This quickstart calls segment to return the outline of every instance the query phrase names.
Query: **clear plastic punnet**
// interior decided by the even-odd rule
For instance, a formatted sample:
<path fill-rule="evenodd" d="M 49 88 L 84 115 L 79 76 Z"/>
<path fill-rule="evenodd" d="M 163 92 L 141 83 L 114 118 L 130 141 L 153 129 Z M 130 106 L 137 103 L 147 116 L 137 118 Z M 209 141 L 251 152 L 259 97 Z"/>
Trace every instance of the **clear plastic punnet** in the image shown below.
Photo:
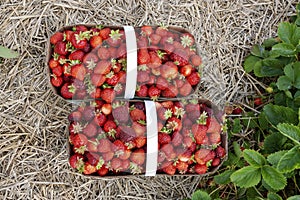
<path fill-rule="evenodd" d="M 107 177 L 131 175 L 141 175 L 152 176 L 164 174 L 167 175 L 208 175 L 214 173 L 219 167 L 227 156 L 227 134 L 224 128 L 224 114 L 217 107 L 207 100 L 185 100 L 178 101 L 163 101 L 135 100 L 114 100 L 111 104 L 101 100 L 97 100 L 89 102 L 81 102 L 72 112 L 68 118 L 70 123 L 68 128 L 69 144 L 69 161 L 71 166 L 77 172 L 96 177 Z"/>

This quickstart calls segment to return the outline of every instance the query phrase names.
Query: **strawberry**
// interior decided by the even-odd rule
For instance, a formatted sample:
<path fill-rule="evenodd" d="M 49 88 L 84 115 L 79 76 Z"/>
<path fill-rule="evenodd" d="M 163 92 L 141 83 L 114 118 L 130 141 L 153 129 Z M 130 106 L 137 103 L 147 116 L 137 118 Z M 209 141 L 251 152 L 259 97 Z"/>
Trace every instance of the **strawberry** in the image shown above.
<path fill-rule="evenodd" d="M 94 119 L 94 122 L 99 126 L 103 126 L 105 123 L 107 119 L 106 118 L 105 114 L 101 113 L 97 113 Z"/>
<path fill-rule="evenodd" d="M 179 172 L 181 174 L 185 174 L 187 171 L 189 166 L 187 162 L 178 161 L 175 166 Z"/>
<path fill-rule="evenodd" d="M 164 153 L 165 154 L 167 158 L 172 158 L 173 156 L 173 159 L 176 155 L 175 151 L 174 153 L 174 148 L 172 144 L 170 143 L 162 145 L 160 151 Z"/>
<path fill-rule="evenodd" d="M 150 77 L 149 76 L 149 72 L 143 71 L 139 71 L 137 75 L 137 82 L 140 83 L 144 83 L 149 81 Z"/>
<path fill-rule="evenodd" d="M 162 107 L 157 110 L 157 114 L 158 118 L 164 121 L 170 118 L 171 116 L 172 118 L 172 114 L 173 114 L 171 109 L 167 109 L 163 107 Z"/>
<path fill-rule="evenodd" d="M 216 155 L 217 157 L 222 158 L 226 155 L 225 149 L 223 147 L 219 146 L 215 149 Z"/>
<path fill-rule="evenodd" d="M 221 142 L 221 137 L 220 133 L 209 133 L 208 136 L 210 144 L 217 144 Z"/>
<path fill-rule="evenodd" d="M 146 36 L 150 36 L 153 32 L 153 28 L 150 26 L 142 26 L 141 29 L 141 34 Z"/>
<path fill-rule="evenodd" d="M 123 161 L 122 159 L 122 171 L 125 171 L 129 169 L 130 168 L 130 164 L 131 164 L 129 160 L 128 159 L 124 159 Z"/>
<path fill-rule="evenodd" d="M 141 120 L 145 121 L 146 120 L 146 116 L 144 112 L 144 111 L 134 108 L 136 109 L 131 110 L 130 112 L 130 116 L 132 121 L 137 121 Z"/>
<path fill-rule="evenodd" d="M 54 47 L 54 52 L 60 55 L 67 55 L 68 53 L 66 43 L 62 41 L 60 41 L 56 43 Z"/>
<path fill-rule="evenodd" d="M 140 148 L 141 149 L 135 149 L 137 150 L 133 151 L 130 157 L 130 160 L 135 163 L 139 165 L 143 165 L 145 161 L 145 152 L 144 150 Z"/>
<path fill-rule="evenodd" d="M 114 75 L 110 75 L 112 74 L 110 73 L 105 76 L 107 77 L 106 81 L 108 85 L 114 86 L 118 84 L 120 77 L 119 78 L 118 74 L 113 74 L 113 72 L 111 73 Z"/>
<path fill-rule="evenodd" d="M 192 133 L 195 139 L 197 144 L 203 144 L 203 141 L 206 135 L 207 131 L 207 127 L 204 125 L 198 124 L 194 124 L 192 127 Z"/>
<path fill-rule="evenodd" d="M 200 56 L 198 55 L 194 55 L 190 56 L 190 58 L 192 65 L 196 66 L 200 66 L 202 64 L 202 60 Z"/>
<path fill-rule="evenodd" d="M 183 33 L 185 34 L 182 34 L 181 38 L 180 36 L 182 46 L 185 48 L 185 47 L 189 47 L 193 45 L 195 41 L 192 35 L 188 33 Z"/>
<path fill-rule="evenodd" d="M 109 37 L 106 41 L 110 46 L 117 47 L 121 44 L 122 40 L 122 38 L 121 38 L 123 34 L 119 32 L 121 31 L 118 29 L 116 30 L 111 30 L 110 35 L 109 33 Z"/>
<path fill-rule="evenodd" d="M 194 157 L 197 163 L 201 165 L 207 164 L 205 163 L 208 161 L 207 158 L 208 156 L 209 158 L 211 150 L 207 149 L 200 149 L 196 151 Z"/>
<path fill-rule="evenodd" d="M 102 153 L 106 153 L 111 151 L 111 141 L 105 138 L 101 139 L 99 141 L 98 147 L 97 145 L 98 152 Z"/>
<path fill-rule="evenodd" d="M 107 167 L 108 166 L 102 165 L 102 167 L 101 168 L 97 170 L 97 174 L 100 176 L 104 176 L 108 174 L 109 170 Z"/>
<path fill-rule="evenodd" d="M 162 59 L 159 57 L 160 55 L 163 56 L 163 53 L 160 51 L 154 52 L 156 51 L 150 51 L 149 53 L 150 57 L 150 61 L 153 65 L 150 66 L 153 68 L 159 67 L 162 63 Z"/>
<path fill-rule="evenodd" d="M 167 144 L 171 142 L 171 136 L 169 134 L 165 133 L 158 133 L 158 143 L 162 145 Z"/>
<path fill-rule="evenodd" d="M 127 149 L 126 149 L 119 154 L 121 155 L 117 155 L 119 159 L 120 158 L 123 162 L 126 160 L 130 161 L 128 159 L 130 158 L 131 154 L 131 150 Z"/>
<path fill-rule="evenodd" d="M 163 170 L 166 174 L 170 175 L 174 175 L 176 172 L 176 168 L 172 163 L 171 161 L 171 163 L 164 167 Z"/>
<path fill-rule="evenodd" d="M 125 106 L 127 105 L 122 105 L 117 107 L 113 106 L 114 109 L 112 110 L 112 114 L 115 120 L 116 120 L 120 123 L 127 123 L 127 122 L 129 119 L 129 112 L 128 107 Z"/>
<path fill-rule="evenodd" d="M 66 30 L 63 32 L 65 40 L 69 42 L 71 42 L 71 38 L 72 34 L 73 34 L 75 33 L 71 30 Z"/>
<path fill-rule="evenodd" d="M 161 95 L 164 97 L 169 98 L 174 98 L 178 96 L 178 88 L 176 86 L 172 85 L 169 86 L 169 87 L 164 90 L 163 90 Z"/>
<path fill-rule="evenodd" d="M 180 131 L 182 128 L 182 124 L 181 120 L 176 117 L 172 117 L 167 120 L 167 124 L 166 126 L 169 130 L 176 131 Z"/>
<path fill-rule="evenodd" d="M 60 92 L 61 96 L 66 99 L 72 99 L 76 91 L 76 90 L 75 86 L 68 83 L 66 83 L 61 87 Z"/>
<path fill-rule="evenodd" d="M 254 104 L 255 106 L 259 106 L 263 104 L 262 99 L 263 98 L 255 98 L 254 100 Z"/>
<path fill-rule="evenodd" d="M 56 75 L 57 77 L 62 76 L 63 72 L 63 69 L 61 65 L 58 65 L 58 66 L 52 69 L 52 73 Z"/>
<path fill-rule="evenodd" d="M 58 42 L 63 40 L 64 36 L 62 32 L 57 32 L 53 34 L 50 38 L 50 43 L 54 45 Z"/>
<path fill-rule="evenodd" d="M 116 152 L 119 151 L 125 151 L 127 148 L 125 144 L 120 140 L 115 140 L 112 145 L 112 151 Z"/>
<path fill-rule="evenodd" d="M 79 170 L 79 172 L 82 172 L 83 170 L 84 164 L 83 159 L 84 159 L 82 155 L 78 154 L 75 153 L 75 154 L 70 157 L 69 159 L 69 163 L 72 168 Z"/>
<path fill-rule="evenodd" d="M 73 121 L 78 122 L 81 120 L 82 116 L 81 112 L 77 111 L 73 111 L 73 112 L 69 114 L 68 119 L 70 122 L 75 122 Z"/>
<path fill-rule="evenodd" d="M 146 126 L 139 123 L 135 121 L 132 123 L 132 128 L 133 128 L 137 136 L 141 136 L 145 135 L 146 131 Z"/>
<path fill-rule="evenodd" d="M 168 109 L 173 107 L 174 103 L 173 101 L 165 101 L 161 102 L 161 104 L 163 107 Z"/>
<path fill-rule="evenodd" d="M 71 29 L 74 31 L 79 31 L 83 32 L 88 30 L 86 26 L 82 25 L 78 25 L 76 26 L 75 26 Z"/>
<path fill-rule="evenodd" d="M 102 152 L 102 156 L 103 160 L 107 162 L 113 159 L 114 155 L 114 152 L 110 151 L 109 152 L 103 153 Z"/>
<path fill-rule="evenodd" d="M 188 64 L 188 56 L 186 52 L 184 50 L 180 49 L 175 49 L 173 53 L 170 55 L 170 59 L 177 65 L 180 66 L 184 66 Z"/>
<path fill-rule="evenodd" d="M 126 83 L 126 72 L 122 70 L 122 72 L 121 70 L 118 74 L 119 78 L 119 83 L 123 83 L 122 84 Z"/>
<path fill-rule="evenodd" d="M 63 78 L 59 76 L 58 77 L 54 75 L 50 75 L 52 76 L 51 79 L 51 84 L 55 87 L 60 87 L 63 83 Z"/>
<path fill-rule="evenodd" d="M 176 147 L 180 145 L 181 143 L 182 145 L 183 137 L 180 133 L 179 131 L 175 131 L 172 135 L 172 143 L 174 147 Z"/>
<path fill-rule="evenodd" d="M 158 45 L 161 39 L 161 36 L 156 34 L 151 34 L 149 38 L 149 40 L 152 46 L 153 45 Z"/>
<path fill-rule="evenodd" d="M 241 107 L 235 107 L 237 108 L 233 109 L 232 114 L 236 114 L 237 115 L 242 113 L 243 111 Z"/>
<path fill-rule="evenodd" d="M 219 165 L 221 160 L 219 159 L 221 158 L 217 158 L 217 157 L 213 159 L 211 165 L 211 166 L 215 167 Z"/>
<path fill-rule="evenodd" d="M 137 86 L 136 93 L 135 92 L 136 96 L 141 97 L 146 97 L 148 94 L 148 87 L 145 85 L 139 85 L 141 86 Z"/>
<path fill-rule="evenodd" d="M 70 82 L 69 81 L 69 79 L 71 75 L 71 65 L 70 67 L 69 63 L 65 63 L 63 66 L 63 70 L 64 78 L 67 79 L 68 79 L 67 81 L 66 79 L 66 82 Z"/>
<path fill-rule="evenodd" d="M 189 150 L 185 150 L 182 152 L 178 153 L 178 160 L 184 162 L 189 162 L 187 161 L 191 160 L 193 151 L 188 149 Z"/>
<path fill-rule="evenodd" d="M 105 60 L 101 60 L 101 61 L 97 63 L 96 67 L 94 69 L 94 73 L 99 74 L 108 74 L 110 71 L 112 67 L 111 62 Z"/>
<path fill-rule="evenodd" d="M 125 58 L 127 54 L 126 45 L 124 44 L 122 44 L 118 47 L 117 54 L 116 58 L 120 59 L 124 59 Z"/>
<path fill-rule="evenodd" d="M 193 144 L 194 142 L 195 144 L 194 140 L 195 139 L 189 136 L 185 136 L 183 139 L 183 146 L 187 148 L 190 148 Z"/>
<path fill-rule="evenodd" d="M 84 127 L 83 130 L 83 134 L 84 134 L 88 137 L 90 138 L 96 136 L 97 132 L 97 128 L 96 127 L 93 123 L 90 123 Z"/>
<path fill-rule="evenodd" d="M 111 161 L 111 167 L 114 171 L 119 172 L 122 168 L 122 160 L 118 158 L 113 158 Z"/>
<path fill-rule="evenodd" d="M 91 78 L 91 82 L 92 80 L 93 85 L 98 87 L 103 85 L 106 79 L 106 77 L 104 75 L 92 73 Z"/>
<path fill-rule="evenodd" d="M 112 58 L 116 58 L 117 56 L 117 48 L 111 47 L 109 47 L 108 50 L 110 54 L 111 59 Z"/>
<path fill-rule="evenodd" d="M 94 118 L 95 114 L 95 108 L 90 106 L 86 106 L 82 112 L 82 115 L 85 120 L 85 121 L 89 122 L 90 121 Z"/>
<path fill-rule="evenodd" d="M 119 137 L 121 141 L 126 142 L 132 141 L 136 136 L 136 134 L 134 130 L 130 127 L 126 126 L 119 126 L 118 129 L 120 132 L 120 133 Z"/>
<path fill-rule="evenodd" d="M 165 43 L 163 46 L 164 51 L 168 54 L 172 54 L 174 52 L 175 48 L 173 44 L 171 44 Z"/>
<path fill-rule="evenodd" d="M 134 139 L 135 145 L 136 143 L 136 148 L 141 148 L 145 146 L 146 144 L 147 139 L 146 138 L 145 136 L 139 136 L 141 137 L 137 137 Z"/>
<path fill-rule="evenodd" d="M 172 62 L 169 61 L 167 62 L 163 65 L 161 66 L 160 71 L 162 77 L 166 79 L 175 79 L 177 77 L 178 73 L 178 69 L 176 65 Z"/>
<path fill-rule="evenodd" d="M 195 172 L 198 174 L 205 174 L 207 171 L 208 167 L 204 164 L 205 165 L 196 164 L 194 168 Z"/>
<path fill-rule="evenodd" d="M 180 72 L 183 76 L 187 77 L 187 76 L 191 75 L 191 74 L 193 70 L 193 66 L 189 64 L 187 65 L 186 65 L 180 68 Z"/>
<path fill-rule="evenodd" d="M 108 60 L 111 56 L 109 49 L 105 47 L 100 47 L 97 52 L 98 57 L 102 60 Z"/>
<path fill-rule="evenodd" d="M 216 133 L 220 134 L 221 130 L 221 128 L 222 128 L 220 123 L 219 123 L 215 117 L 209 117 L 208 116 L 207 121 L 209 121 L 209 124 L 207 124 L 208 128 L 207 133 Z"/>
<path fill-rule="evenodd" d="M 91 37 L 89 41 L 92 48 L 95 48 L 101 45 L 102 44 L 102 40 L 101 36 L 97 35 L 95 35 Z"/>
<path fill-rule="evenodd" d="M 108 28 L 104 28 L 100 30 L 100 36 L 101 36 L 103 40 L 105 40 L 109 38 L 109 34 L 111 33 L 111 29 L 107 27 Z"/>
<path fill-rule="evenodd" d="M 87 151 L 90 152 L 97 152 L 98 151 L 97 147 L 97 143 L 98 144 L 96 139 L 94 138 L 90 140 L 89 140 L 87 144 Z"/>
<path fill-rule="evenodd" d="M 116 123 L 114 121 L 108 120 L 107 120 L 104 125 L 103 128 L 104 131 L 106 132 L 110 132 L 111 130 L 115 130 L 117 127 Z"/>
<path fill-rule="evenodd" d="M 137 46 L 139 49 L 146 48 L 148 45 L 148 39 L 146 37 L 142 36 L 141 36 L 137 38 Z"/>
<path fill-rule="evenodd" d="M 71 35 L 71 42 L 73 46 L 77 49 L 83 49 L 87 46 L 88 42 L 87 39 L 90 35 L 88 31 L 80 32 L 82 31 L 75 31 L 77 32 L 73 32 L 75 33 Z"/>
<path fill-rule="evenodd" d="M 95 68 L 97 61 L 98 63 L 98 58 L 96 54 L 91 52 L 89 53 L 84 55 L 83 59 L 83 63 L 85 64 L 88 69 L 94 69 L 94 66 Z"/>
<path fill-rule="evenodd" d="M 83 58 L 85 54 L 82 50 L 76 50 L 72 52 L 69 56 L 69 60 L 79 60 L 81 63 L 83 60 Z"/>
<path fill-rule="evenodd" d="M 183 86 L 179 88 L 179 94 L 183 96 L 188 96 L 190 93 L 191 95 L 191 93 L 193 89 L 189 83 L 185 83 L 182 85 Z"/>
<path fill-rule="evenodd" d="M 112 113 L 112 105 L 110 104 L 104 103 L 106 104 L 103 104 L 101 108 L 101 112 L 105 115 L 108 115 Z"/>
<path fill-rule="evenodd" d="M 150 86 L 152 87 L 148 88 L 148 95 L 151 99 L 155 101 L 156 100 L 157 100 L 160 95 L 161 91 L 161 90 L 154 86 Z"/>
<path fill-rule="evenodd" d="M 59 66 L 60 66 L 60 65 L 59 61 L 54 59 L 55 58 L 51 58 L 48 63 L 50 69 L 53 69 Z"/>
<path fill-rule="evenodd" d="M 187 77 L 187 81 L 189 82 L 191 86 L 197 85 L 200 81 L 200 76 L 198 72 L 193 72 L 192 74 Z"/>
<path fill-rule="evenodd" d="M 71 75 L 75 78 L 81 81 L 83 81 L 85 77 L 86 73 L 86 68 L 81 64 L 77 64 L 73 66 L 72 65 L 71 71 Z"/>
<path fill-rule="evenodd" d="M 106 88 L 102 90 L 101 94 L 101 98 L 108 103 L 112 103 L 112 102 L 115 98 L 115 91 L 111 88 Z"/>
<path fill-rule="evenodd" d="M 167 27 L 163 26 L 161 26 L 157 27 L 157 29 L 155 31 L 156 34 L 162 36 L 166 36 L 168 34 L 168 30 Z"/>
<path fill-rule="evenodd" d="M 151 60 L 150 61 L 150 56 L 147 49 L 140 49 L 138 52 L 138 63 L 139 65 L 148 64 Z"/>

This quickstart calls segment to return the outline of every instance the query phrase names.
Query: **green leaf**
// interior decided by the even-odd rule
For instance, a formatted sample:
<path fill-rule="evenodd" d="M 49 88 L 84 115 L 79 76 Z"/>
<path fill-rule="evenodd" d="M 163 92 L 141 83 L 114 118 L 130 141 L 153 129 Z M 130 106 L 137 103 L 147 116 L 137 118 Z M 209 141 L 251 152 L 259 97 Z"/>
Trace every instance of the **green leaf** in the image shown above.
<path fill-rule="evenodd" d="M 300 149 L 299 145 L 297 146 L 296 146 L 290 150 L 285 154 L 282 156 L 277 166 L 277 169 L 281 172 L 285 173 L 290 172 L 296 169 L 299 169 L 300 167 Z"/>
<path fill-rule="evenodd" d="M 232 182 L 233 182 L 238 186 L 244 188 L 248 188 L 256 185 L 260 182 L 261 178 L 261 169 L 253 166 L 248 166 L 240 169 L 233 173 L 230 177 Z"/>
<path fill-rule="evenodd" d="M 283 22 L 279 24 L 278 29 L 278 35 L 280 39 L 284 42 L 288 44 L 291 44 L 295 46 L 298 45 L 300 37 L 300 32 L 299 27 L 298 27 L 294 24 L 292 24 L 288 22 Z"/>
<path fill-rule="evenodd" d="M 239 118 L 235 118 L 233 122 L 232 128 L 232 132 L 235 133 L 240 133 L 240 132 L 242 129 L 242 127 L 240 123 L 240 119 Z"/>
<path fill-rule="evenodd" d="M 263 46 L 265 46 L 266 48 L 270 48 L 274 45 L 278 43 L 278 41 L 274 38 L 269 38 L 265 40 L 264 39 Z"/>
<path fill-rule="evenodd" d="M 259 125 L 262 130 L 265 130 L 269 128 L 269 126 L 268 122 L 266 118 L 266 116 L 264 112 L 261 112 L 258 117 Z"/>
<path fill-rule="evenodd" d="M 262 61 L 260 71 L 261 75 L 264 76 L 278 76 L 283 74 L 283 69 L 284 65 L 279 59 L 273 58 L 267 58 L 263 60 Z"/>
<path fill-rule="evenodd" d="M 268 193 L 267 198 L 267 200 L 282 200 L 282 199 L 278 194 L 274 193 Z"/>
<path fill-rule="evenodd" d="M 263 46 L 259 45 L 254 45 L 252 48 L 251 53 L 252 55 L 263 58 L 264 56 L 264 52 L 265 50 Z"/>
<path fill-rule="evenodd" d="M 287 199 L 288 200 L 299 200 L 300 199 L 300 195 L 294 195 L 296 196 L 292 196 Z"/>
<path fill-rule="evenodd" d="M 282 136 L 278 131 L 267 136 L 264 141 L 264 149 L 266 152 L 267 153 L 273 153 L 277 151 L 280 151 L 287 140 L 287 138 Z"/>
<path fill-rule="evenodd" d="M 211 200 L 211 198 L 207 192 L 199 190 L 198 190 L 194 192 L 192 196 L 192 200 Z"/>
<path fill-rule="evenodd" d="M 260 61 L 256 62 L 256 64 L 254 66 L 254 74 L 258 77 L 263 77 L 262 72 L 261 74 L 262 65 L 262 61 Z"/>
<path fill-rule="evenodd" d="M 294 87 L 297 87 L 295 88 L 300 89 L 300 62 L 295 62 L 293 66 L 294 66 L 294 76 L 295 74 L 294 83 Z"/>
<path fill-rule="evenodd" d="M 273 166 L 277 168 L 277 166 L 279 162 L 283 155 L 284 155 L 289 151 L 287 150 L 281 150 L 283 151 L 278 151 L 269 155 L 267 158 L 268 162 Z"/>
<path fill-rule="evenodd" d="M 266 165 L 262 167 L 261 170 L 262 177 L 269 186 L 276 190 L 280 190 L 284 188 L 287 182 L 286 183 L 286 178 L 276 169 L 268 165 Z"/>
<path fill-rule="evenodd" d="M 300 145 L 300 127 L 293 125 L 285 123 L 281 123 L 277 125 L 277 128 L 280 132 L 282 134 L 290 139 L 299 145 Z"/>
<path fill-rule="evenodd" d="M 289 77 L 285 76 L 280 76 L 277 81 L 276 86 L 277 84 L 278 89 L 283 91 L 291 89 L 292 85 L 292 82 Z"/>
<path fill-rule="evenodd" d="M 233 145 L 234 151 L 237 157 L 241 157 L 242 153 L 241 148 L 240 150 L 240 145 L 235 141 L 234 140 Z"/>
<path fill-rule="evenodd" d="M 0 45 L 0 57 L 7 58 L 15 58 L 19 56 L 19 55 L 18 53 L 11 50 L 7 48 Z"/>
<path fill-rule="evenodd" d="M 247 56 L 244 63 L 244 68 L 247 73 L 248 73 L 252 71 L 253 71 L 254 67 L 257 62 L 261 60 L 262 59 L 256 56 L 250 55 L 251 56 Z"/>
<path fill-rule="evenodd" d="M 292 44 L 281 43 L 274 45 L 272 48 L 272 52 L 275 54 L 287 57 L 295 56 L 296 52 L 296 51 L 295 47 Z"/>
<path fill-rule="evenodd" d="M 295 78 L 295 74 L 294 69 L 292 64 L 288 64 L 290 65 L 286 65 L 284 68 L 284 72 L 287 77 L 293 82 L 294 82 Z"/>
<path fill-rule="evenodd" d="M 235 170 L 227 170 L 222 173 L 218 175 L 214 176 L 214 181 L 218 184 L 226 184 L 230 183 L 231 179 L 230 181 L 230 177 Z"/>
<path fill-rule="evenodd" d="M 247 149 L 243 151 L 244 157 L 245 160 L 251 165 L 256 167 L 260 167 L 266 164 L 266 159 L 258 152 L 254 150 Z"/>
<path fill-rule="evenodd" d="M 270 104 L 269 104 L 265 106 L 264 105 L 263 111 L 265 112 L 267 119 L 272 125 L 276 126 L 277 124 L 286 122 L 287 123 L 297 124 L 298 122 L 298 117 L 296 112 L 292 109 L 287 107 Z"/>

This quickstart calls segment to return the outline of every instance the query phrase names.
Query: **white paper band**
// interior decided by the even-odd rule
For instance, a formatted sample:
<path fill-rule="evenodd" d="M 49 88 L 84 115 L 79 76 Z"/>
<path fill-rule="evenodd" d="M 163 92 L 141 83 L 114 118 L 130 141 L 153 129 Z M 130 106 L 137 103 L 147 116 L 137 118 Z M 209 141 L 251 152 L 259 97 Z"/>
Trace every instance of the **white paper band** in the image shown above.
<path fill-rule="evenodd" d="M 126 99 L 130 99 L 134 98 L 136 88 L 137 76 L 137 48 L 136 37 L 134 29 L 132 26 L 124 26 L 124 30 L 126 39 L 127 61 L 126 83 L 124 98 Z"/>
<path fill-rule="evenodd" d="M 157 118 L 157 113 L 156 109 L 155 102 L 151 101 L 144 101 L 145 103 L 146 112 L 147 132 L 147 144 L 146 165 L 146 169 L 145 176 L 155 176 L 156 174 L 157 169 L 157 165 L 158 159 L 157 161 L 158 153 L 158 139 Z"/>

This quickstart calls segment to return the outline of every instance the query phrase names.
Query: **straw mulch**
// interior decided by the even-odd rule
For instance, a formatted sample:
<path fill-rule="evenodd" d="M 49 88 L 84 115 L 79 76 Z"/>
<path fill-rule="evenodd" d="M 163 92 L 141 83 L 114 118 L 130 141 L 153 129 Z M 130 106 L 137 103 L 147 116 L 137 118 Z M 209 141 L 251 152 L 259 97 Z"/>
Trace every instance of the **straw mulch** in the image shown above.
<path fill-rule="evenodd" d="M 209 88 L 208 98 L 215 100 L 220 106 L 227 102 L 241 102 L 249 95 L 256 94 L 260 84 L 254 79 L 243 72 L 242 61 L 252 45 L 275 34 L 277 24 L 295 11 L 295 5 L 297 1 L 277 0 L 237 0 L 225 1 L 221 0 L 153 1 L 133 1 L 101 0 L 94 1 L 84 0 L 77 1 L 57 0 L 22 0 L 0 0 L 0 44 L 18 51 L 20 55 L 18 59 L 2 60 L 0 66 L 0 199 L 136 199 L 181 199 L 185 197 L 190 197 L 200 182 L 200 177 L 170 177 L 166 176 L 150 177 L 137 176 L 133 177 L 104 180 L 94 180 L 78 175 L 69 167 L 66 148 L 67 140 L 65 129 L 68 123 L 67 117 L 73 106 L 58 98 L 50 91 L 44 70 L 45 66 L 46 43 L 50 35 L 63 26 L 81 23 L 116 25 L 130 25 L 137 26 L 145 24 L 160 24 L 181 26 L 188 29 L 196 38 L 202 53 L 205 57 L 205 66 L 203 83 Z"/>

